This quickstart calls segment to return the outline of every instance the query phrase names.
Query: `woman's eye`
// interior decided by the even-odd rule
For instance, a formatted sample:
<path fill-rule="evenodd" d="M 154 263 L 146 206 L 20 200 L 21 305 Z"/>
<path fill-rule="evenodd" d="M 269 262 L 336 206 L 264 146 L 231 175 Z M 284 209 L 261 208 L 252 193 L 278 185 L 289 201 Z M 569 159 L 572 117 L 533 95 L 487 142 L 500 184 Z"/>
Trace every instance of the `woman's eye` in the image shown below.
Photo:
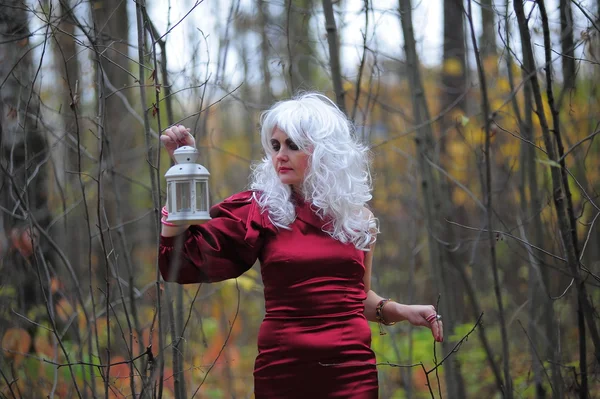
<path fill-rule="evenodd" d="M 290 149 L 294 151 L 298 151 L 299 149 L 297 145 L 295 143 L 291 142 L 288 145 Z"/>
<path fill-rule="evenodd" d="M 275 151 L 279 151 L 280 147 L 281 146 L 277 143 L 272 143 L 272 149 Z"/>

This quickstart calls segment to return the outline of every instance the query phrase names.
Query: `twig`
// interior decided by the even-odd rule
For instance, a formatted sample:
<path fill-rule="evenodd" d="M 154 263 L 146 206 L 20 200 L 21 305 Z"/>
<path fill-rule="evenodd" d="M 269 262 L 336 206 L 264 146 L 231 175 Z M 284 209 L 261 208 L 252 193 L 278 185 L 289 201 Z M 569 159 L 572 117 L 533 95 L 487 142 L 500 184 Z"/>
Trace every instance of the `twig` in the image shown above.
<path fill-rule="evenodd" d="M 234 315 L 233 321 L 230 323 L 230 327 L 226 337 L 222 346 L 214 361 L 213 361 L 204 375 L 202 380 L 192 396 L 192 399 L 194 398 L 204 383 L 208 376 L 210 372 L 213 368 L 225 349 L 226 346 L 231 336 L 233 329 L 233 327 L 237 319 L 239 313 L 240 301 L 240 293 L 239 284 L 236 278 L 235 283 L 237 294 L 237 300 L 236 311 Z"/>
<path fill-rule="evenodd" d="M 552 390 L 553 391 L 554 391 L 554 387 L 551 379 L 544 364 L 537 351 L 533 341 L 522 324 L 520 320 L 517 320 L 527 338 L 534 353 L 548 380 L 548 382 Z"/>
<path fill-rule="evenodd" d="M 4 380 L 12 395 L 13 399 L 17 399 L 17 398 L 12 388 L 12 384 L 17 381 L 15 380 L 14 380 L 11 382 L 9 382 L 1 368 L 0 369 L 0 374 Z"/>
<path fill-rule="evenodd" d="M 516 240 L 549 256 L 555 259 L 565 262 L 568 260 L 559 256 L 553 254 L 522 239 L 504 231 L 496 230 L 490 230 L 483 228 L 479 228 L 468 226 L 446 219 L 445 220 L 449 223 L 456 226 L 466 229 L 480 232 L 481 231 L 486 232 L 490 231 L 495 234 L 499 236 L 506 236 L 512 238 Z"/>

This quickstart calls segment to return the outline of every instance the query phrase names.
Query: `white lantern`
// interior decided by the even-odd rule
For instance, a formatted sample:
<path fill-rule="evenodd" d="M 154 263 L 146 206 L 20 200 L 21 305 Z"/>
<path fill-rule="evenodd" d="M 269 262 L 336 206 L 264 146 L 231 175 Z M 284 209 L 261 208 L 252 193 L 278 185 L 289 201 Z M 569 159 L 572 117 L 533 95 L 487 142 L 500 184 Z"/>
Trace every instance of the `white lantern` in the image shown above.
<path fill-rule="evenodd" d="M 168 170 L 165 175 L 167 186 L 167 204 L 168 216 L 166 221 L 179 225 L 196 224 L 202 221 L 210 220 L 209 209 L 210 209 L 209 198 L 208 178 L 210 174 L 204 166 L 196 163 L 199 154 L 195 147 L 189 146 L 183 146 L 174 151 L 174 157 L 177 163 Z"/>

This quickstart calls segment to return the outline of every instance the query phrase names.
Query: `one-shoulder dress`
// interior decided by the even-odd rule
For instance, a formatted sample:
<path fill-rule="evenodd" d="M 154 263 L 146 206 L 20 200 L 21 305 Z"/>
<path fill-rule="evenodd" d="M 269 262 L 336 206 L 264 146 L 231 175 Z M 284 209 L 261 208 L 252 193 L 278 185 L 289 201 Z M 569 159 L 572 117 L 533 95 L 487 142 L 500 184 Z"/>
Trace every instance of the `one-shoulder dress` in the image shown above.
<path fill-rule="evenodd" d="M 258 335 L 258 355 L 255 361 L 254 376 L 255 399 L 315 399 L 320 398 L 375 399 L 379 396 L 375 356 L 371 348 L 371 331 L 363 313 L 366 296 L 363 280 L 365 252 L 336 240 L 323 230 L 325 222 L 313 210 L 310 204 L 296 198 L 296 220 L 286 229 L 274 227 L 266 212 L 262 212 L 250 190 L 233 195 L 210 209 L 212 220 L 202 225 L 192 226 L 179 239 L 182 247 L 175 251 L 176 237 L 160 237 L 159 267 L 165 281 L 174 281 L 182 284 L 220 281 L 238 277 L 249 269 L 259 259 L 264 287 L 265 313 Z"/>

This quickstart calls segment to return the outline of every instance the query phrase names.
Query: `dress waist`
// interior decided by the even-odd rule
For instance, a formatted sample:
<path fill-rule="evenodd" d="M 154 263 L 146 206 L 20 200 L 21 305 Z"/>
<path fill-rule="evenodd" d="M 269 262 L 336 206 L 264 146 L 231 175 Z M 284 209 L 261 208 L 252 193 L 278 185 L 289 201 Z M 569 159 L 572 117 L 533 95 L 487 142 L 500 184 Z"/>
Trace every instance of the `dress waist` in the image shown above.
<path fill-rule="evenodd" d="M 331 320 L 332 319 L 343 319 L 355 316 L 359 316 L 363 314 L 363 309 L 357 308 L 348 311 L 340 312 L 327 312 L 322 309 L 316 310 L 280 309 L 272 311 L 267 310 L 265 316 L 265 320 L 292 320 L 315 319 Z"/>

